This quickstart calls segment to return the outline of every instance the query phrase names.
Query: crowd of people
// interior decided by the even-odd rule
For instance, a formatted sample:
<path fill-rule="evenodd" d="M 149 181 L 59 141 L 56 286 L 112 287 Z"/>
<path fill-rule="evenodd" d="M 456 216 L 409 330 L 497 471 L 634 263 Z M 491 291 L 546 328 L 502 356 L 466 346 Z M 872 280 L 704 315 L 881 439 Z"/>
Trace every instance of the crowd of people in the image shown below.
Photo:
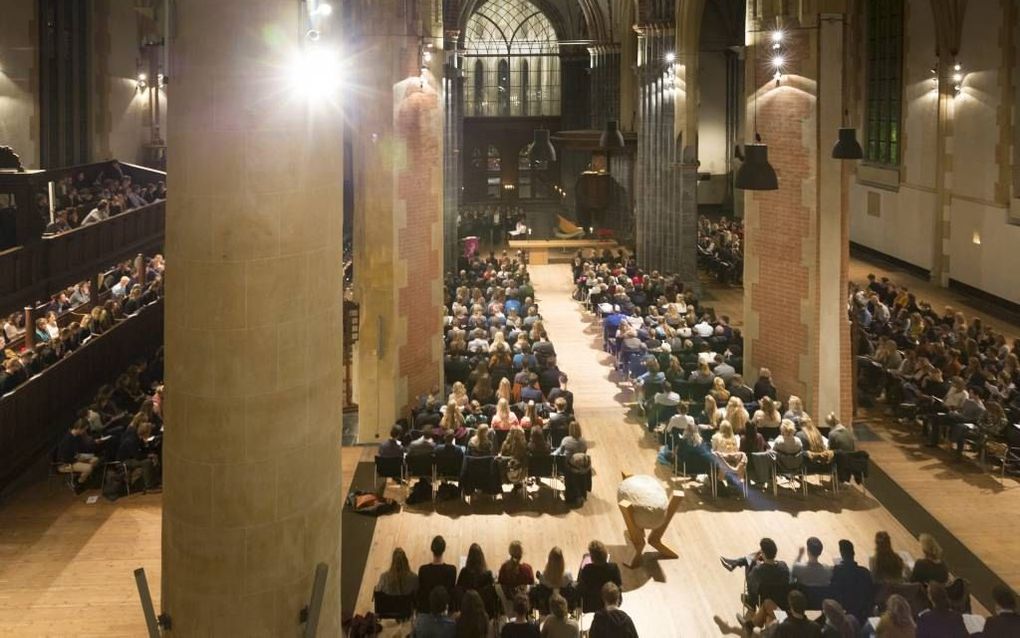
<path fill-rule="evenodd" d="M 445 277 L 446 313 L 444 324 L 446 389 L 436 388 L 413 404 L 411 419 L 396 426 L 379 450 L 379 457 L 431 455 L 437 466 L 453 469 L 442 473 L 461 476 L 456 488 L 500 493 L 503 484 L 512 484 L 515 492 L 526 488 L 530 465 L 538 459 L 555 459 L 564 467 L 565 499 L 576 506 L 582 504 L 590 488 L 590 459 L 580 425 L 574 417 L 573 395 L 567 387 L 568 377 L 558 366 L 555 349 L 543 325 L 526 267 L 519 258 L 491 253 L 486 257 L 475 257 L 458 272 Z M 480 476 L 468 471 L 472 459 L 492 459 Z"/>
<path fill-rule="evenodd" d="M 607 251 L 589 260 L 578 254 L 573 263 L 575 298 L 587 301 L 602 318 L 604 346 L 617 357 L 618 366 L 638 392 L 639 404 L 646 416 L 649 429 L 660 431 L 668 444 L 665 461 L 672 462 L 678 457 L 708 459 L 714 466 L 723 489 L 730 484 L 739 493 L 749 470 L 753 481 L 763 486 L 772 480 L 771 468 L 751 463 L 762 452 L 769 464 L 787 455 L 816 471 L 837 464 L 847 469 L 840 475 L 849 479 L 856 447 L 853 434 L 831 413 L 819 424 L 805 411 L 800 397 L 790 396 L 782 403 L 768 369 L 762 367 L 752 387 L 741 376 L 743 341 L 740 330 L 732 327 L 728 318 L 700 305 L 696 296 L 673 275 L 642 271 L 633 259 Z"/>
<path fill-rule="evenodd" d="M 90 282 L 84 281 L 56 293 L 46 302 L 37 305 L 35 322 L 31 329 L 31 347 L 25 337 L 24 312 L 11 313 L 4 319 L 0 336 L 0 351 L 3 355 L 0 370 L 0 396 L 12 391 L 32 377 L 51 365 L 70 355 L 94 337 L 111 329 L 115 324 L 132 316 L 142 308 L 162 297 L 165 262 L 161 254 L 145 260 L 144 280 L 132 261 L 123 262 L 105 273 L 98 292 L 94 293 Z"/>
<path fill-rule="evenodd" d="M 47 194 L 39 194 L 37 202 L 41 215 L 48 221 L 43 235 L 56 235 L 81 226 L 89 225 L 166 198 L 167 191 L 165 182 L 161 180 L 144 183 L 137 182 L 129 175 L 125 174 L 117 162 L 112 162 L 94 176 L 87 176 L 84 170 L 55 182 L 54 214 L 51 221 L 49 211 L 50 207 Z"/>
<path fill-rule="evenodd" d="M 117 377 L 114 383 L 101 386 L 92 401 L 78 410 L 75 418 L 57 446 L 54 456 L 55 469 L 66 476 L 76 494 L 99 484 L 103 486 L 106 497 L 115 498 L 125 490 L 140 486 L 145 491 L 159 490 L 160 479 L 163 421 L 163 351 L 161 347 L 151 359 L 133 364 Z M 110 464 L 123 469 L 111 479 L 101 476 L 111 469 Z"/>
<path fill-rule="evenodd" d="M 871 635 L 881 638 L 964 638 L 970 634 L 963 617 L 970 612 L 969 590 L 964 580 L 951 578 L 949 569 L 942 559 L 942 549 L 930 534 L 919 536 L 923 557 L 915 561 L 908 553 L 894 551 L 888 532 L 880 531 L 875 534 L 874 552 L 866 560 L 867 566 L 858 564 L 854 544 L 845 538 L 838 541 L 838 557 L 830 562 L 823 558 L 824 544 L 816 537 L 808 538 L 791 565 L 779 559 L 777 545 L 771 538 L 762 538 L 757 549 L 743 556 L 732 558 L 720 557 L 721 565 L 730 572 L 743 568 L 746 592 L 743 596 L 745 612 L 738 615 L 738 626 L 733 628 L 717 615 L 716 622 L 724 632 L 746 635 L 844 638 Z M 983 637 L 992 638 L 1020 635 L 1020 621 L 1015 594 L 1008 587 L 998 586 L 993 589 L 994 615 L 984 621 Z M 810 609 L 823 612 L 814 620 L 809 620 L 806 613 Z"/>
<path fill-rule="evenodd" d="M 558 546 L 550 549 L 543 569 L 536 571 L 524 558 L 524 546 L 518 541 L 510 542 L 506 559 L 495 573 L 489 568 L 482 546 L 471 543 L 458 574 L 456 566 L 445 562 L 447 543 L 441 535 L 431 541 L 432 560 L 420 567 L 416 573 L 411 570 L 405 551 L 399 547 L 394 550 L 390 568 L 381 574 L 375 588 L 377 607 L 380 596 L 404 598 L 417 612 L 413 622 L 413 637 L 423 638 L 578 638 L 580 613 L 593 613 L 587 635 L 591 638 L 636 638 L 638 634 L 631 618 L 620 608 L 622 580 L 620 570 L 600 541 L 592 540 L 580 562 L 576 577 L 568 570 L 563 552 Z"/>
<path fill-rule="evenodd" d="M 516 237 L 527 230 L 526 216 L 522 207 L 518 206 L 494 205 L 475 206 L 461 207 L 458 213 L 458 236 L 462 238 L 472 236 L 484 239 L 491 245 L 499 245 L 505 237 Z"/>
<path fill-rule="evenodd" d="M 701 216 L 698 222 L 698 237 L 699 265 L 715 276 L 722 283 L 741 284 L 743 269 L 743 219 L 726 217 L 716 218 Z"/>
<path fill-rule="evenodd" d="M 1006 448 L 1020 446 L 1020 430 L 1010 424 L 1020 422 L 1020 362 L 1020 339 L 1009 343 L 1004 335 L 995 331 L 976 317 L 969 320 L 960 312 L 947 305 L 940 314 L 930 304 L 918 300 L 908 288 L 870 273 L 864 286 L 850 285 L 850 309 L 857 331 L 856 344 L 858 356 L 865 358 L 859 369 L 858 385 L 866 399 L 883 401 L 902 412 L 905 422 L 915 418 L 921 425 L 929 446 L 935 446 L 947 435 L 960 459 L 968 442 L 983 456 L 986 451 L 1001 459 Z"/>

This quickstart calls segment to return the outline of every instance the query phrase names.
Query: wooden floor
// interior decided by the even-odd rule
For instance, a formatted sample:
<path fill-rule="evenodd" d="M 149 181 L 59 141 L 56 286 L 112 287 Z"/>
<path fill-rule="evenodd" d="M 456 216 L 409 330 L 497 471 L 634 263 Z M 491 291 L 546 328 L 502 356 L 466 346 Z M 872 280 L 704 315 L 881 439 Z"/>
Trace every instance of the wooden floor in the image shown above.
<path fill-rule="evenodd" d="M 594 442 L 592 453 L 596 474 L 593 493 L 584 507 L 571 512 L 544 494 L 530 505 L 513 498 L 462 508 L 406 509 L 399 515 L 379 518 L 357 607 L 360 612 L 370 608 L 370 591 L 395 546 L 403 546 L 415 566 L 427 560 L 429 538 L 436 533 L 446 536 L 454 563 L 472 541 L 481 543 L 493 568 L 502 561 L 510 539 L 522 540 L 527 560 L 540 569 L 552 544 L 562 546 L 569 564 L 576 566 L 590 538 L 602 539 L 616 558 L 627 554 L 623 523 L 616 506 L 615 491 L 620 472 L 655 473 L 656 445 L 629 414 L 630 392 L 618 387 L 597 341 L 597 328 L 585 319 L 569 296 L 569 277 L 566 265 L 531 267 L 545 322 L 569 376 L 586 436 Z M 0 508 L 0 636 L 140 636 L 144 630 L 131 572 L 145 566 L 155 599 L 159 597 L 160 495 L 146 495 L 88 505 L 55 480 L 32 485 Z M 719 636 L 712 615 L 730 618 L 739 608 L 740 575 L 725 572 L 718 564 L 718 554 L 736 555 L 750 550 L 762 534 L 777 540 L 782 558 L 791 560 L 807 535 L 820 536 L 830 557 L 839 538 L 851 538 L 866 555 L 876 529 L 889 530 L 896 546 L 918 554 L 916 540 L 875 501 L 855 490 L 835 498 L 816 489 L 805 501 L 788 494 L 777 501 L 753 493 L 750 501 L 700 499 L 698 489 L 692 487 L 664 540 L 682 555 L 676 560 L 659 560 L 650 552 L 639 569 L 624 569 L 625 609 L 633 615 L 642 636 Z M 1015 543 L 1011 543 L 1020 510 L 1020 492 L 1012 482 L 1000 490 L 982 476 L 949 468 L 916 451 L 914 441 L 905 441 L 892 430 L 875 427 L 883 440 L 866 445 L 885 470 L 1012 585 L 1019 586 Z M 742 297 L 739 288 L 711 290 L 715 307 L 740 322 Z M 369 453 L 364 447 L 343 449 L 343 485 L 348 486 L 357 462 Z M 851 268 L 856 278 L 880 269 L 854 262 Z M 917 282 L 919 298 L 939 299 Z M 891 274 L 899 282 L 907 275 Z"/>

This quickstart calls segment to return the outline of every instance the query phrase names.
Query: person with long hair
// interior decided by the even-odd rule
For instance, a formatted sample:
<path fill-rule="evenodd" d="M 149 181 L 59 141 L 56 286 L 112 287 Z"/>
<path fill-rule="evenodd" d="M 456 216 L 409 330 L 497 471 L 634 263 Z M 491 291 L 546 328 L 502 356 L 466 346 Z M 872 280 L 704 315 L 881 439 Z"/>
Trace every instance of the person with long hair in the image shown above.
<path fill-rule="evenodd" d="M 721 481 L 725 481 L 728 473 L 735 473 L 742 481 L 746 470 L 747 456 L 740 449 L 740 437 L 735 434 L 732 426 L 726 419 L 719 424 L 719 430 L 712 437 L 712 450 L 716 458 L 718 475 Z"/>
<path fill-rule="evenodd" d="M 490 434 L 490 427 L 486 424 L 481 424 L 477 429 L 472 437 L 468 440 L 468 456 L 492 456 L 494 452 L 494 444 Z"/>
<path fill-rule="evenodd" d="M 484 374 L 479 376 L 472 389 L 471 398 L 478 401 L 483 405 L 492 404 L 495 400 L 495 391 L 492 386 L 492 379 L 489 374 Z"/>
<path fill-rule="evenodd" d="M 907 600 L 901 594 L 892 594 L 886 601 L 886 609 L 880 616 L 876 630 L 876 638 L 914 638 L 916 634 L 916 625 L 914 621 L 912 610 Z"/>
<path fill-rule="evenodd" d="M 728 421 L 736 434 L 742 436 L 746 430 L 746 426 L 749 420 L 749 416 L 742 401 L 737 397 L 731 396 L 726 405 L 724 420 Z M 758 428 L 761 429 L 760 423 Z"/>
<path fill-rule="evenodd" d="M 822 638 L 856 638 L 858 634 L 859 628 L 858 622 L 850 615 L 848 615 L 841 605 L 836 601 L 832 599 L 825 599 L 822 604 L 822 610 L 825 620 L 821 634 Z"/>
<path fill-rule="evenodd" d="M 463 593 L 460 603 L 460 612 L 456 620 L 455 629 L 455 637 L 460 638 L 487 638 L 489 634 L 489 620 L 482 597 L 476 590 L 469 590 Z"/>
<path fill-rule="evenodd" d="M 779 412 L 774 401 L 770 397 L 766 396 L 761 399 L 759 409 L 755 411 L 753 418 L 757 426 L 759 431 L 774 431 L 779 428 L 783 418 Z"/>
<path fill-rule="evenodd" d="M 391 596 L 400 596 L 414 594 L 418 589 L 418 576 L 411 569 L 405 552 L 400 546 L 393 550 L 389 569 L 381 574 L 375 590 Z"/>
<path fill-rule="evenodd" d="M 564 556 L 561 548 L 555 545 L 550 551 L 545 566 L 538 576 L 538 582 L 555 592 L 573 585 L 573 576 L 566 570 Z"/>
<path fill-rule="evenodd" d="M 773 440 L 771 446 L 773 450 L 785 454 L 798 454 L 803 448 L 803 443 L 801 439 L 796 436 L 796 428 L 792 421 L 785 419 L 781 421 L 779 436 Z"/>
<path fill-rule="evenodd" d="M 705 395 L 703 411 L 703 422 L 713 430 L 717 429 L 720 421 L 723 420 L 724 413 L 721 412 L 714 397 L 711 394 Z"/>
<path fill-rule="evenodd" d="M 797 433 L 797 437 L 801 439 L 805 452 L 808 458 L 818 463 L 829 463 L 834 458 L 834 452 L 828 449 L 828 444 L 826 439 L 822 435 L 811 418 L 805 415 L 801 422 L 801 429 Z"/>
<path fill-rule="evenodd" d="M 464 566 L 457 577 L 456 588 L 461 591 L 475 590 L 481 591 L 494 585 L 494 577 L 487 565 L 484 553 L 480 545 L 476 543 L 472 543 L 469 548 Z"/>
<path fill-rule="evenodd" d="M 902 583 L 905 579 L 905 564 L 903 558 L 893 550 L 889 534 L 885 531 L 878 531 L 875 536 L 875 551 L 869 561 L 869 565 L 874 581 L 878 583 Z"/>
<path fill-rule="evenodd" d="M 802 399 L 795 395 L 790 395 L 787 404 L 787 410 L 782 416 L 782 418 L 788 419 L 794 422 L 794 424 L 799 426 L 801 421 L 807 414 L 804 409 Z M 771 399 L 766 397 L 769 403 L 774 405 Z M 765 399 L 761 402 L 764 406 Z M 756 411 L 755 417 L 758 416 Z"/>
<path fill-rule="evenodd" d="M 497 403 L 496 412 L 491 421 L 491 428 L 498 430 L 508 430 L 519 424 L 518 417 L 510 409 L 508 399 L 500 398 Z"/>
<path fill-rule="evenodd" d="M 726 386 L 725 380 L 721 377 L 717 376 L 713 379 L 713 386 L 709 393 L 716 401 L 718 403 L 725 403 L 729 401 L 730 397 L 730 393 Z"/>
<path fill-rule="evenodd" d="M 573 454 L 582 454 L 587 452 L 588 448 L 588 444 L 582 433 L 580 424 L 575 420 L 570 420 L 568 427 L 568 434 L 561 441 L 560 445 L 554 453 L 560 455 L 564 455 L 569 456 Z"/>
<path fill-rule="evenodd" d="M 447 405 L 439 424 L 442 430 L 453 433 L 457 436 L 462 436 L 466 427 L 464 417 L 458 405 L 454 400 L 450 400 Z"/>
<path fill-rule="evenodd" d="M 497 400 L 505 400 L 509 402 L 513 401 L 512 389 L 512 385 L 509 379 L 503 376 L 500 380 L 496 394 Z"/>
<path fill-rule="evenodd" d="M 462 382 L 458 381 L 453 384 L 448 400 L 448 402 L 454 403 L 460 409 L 466 408 L 471 401 L 465 386 Z"/>
<path fill-rule="evenodd" d="M 541 457 L 551 454 L 551 446 L 543 433 L 541 427 L 537 426 L 531 428 L 528 443 L 528 450 L 529 456 Z"/>

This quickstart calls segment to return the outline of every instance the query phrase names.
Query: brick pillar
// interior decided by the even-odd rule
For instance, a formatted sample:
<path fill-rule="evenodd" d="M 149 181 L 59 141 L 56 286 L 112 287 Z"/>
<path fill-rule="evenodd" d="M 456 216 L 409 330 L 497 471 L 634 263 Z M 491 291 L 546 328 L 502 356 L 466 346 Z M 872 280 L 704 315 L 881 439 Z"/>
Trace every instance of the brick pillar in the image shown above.
<path fill-rule="evenodd" d="M 351 44 L 365 62 L 354 69 L 360 98 L 348 106 L 356 138 L 354 142 L 355 218 L 354 222 L 355 296 L 360 305 L 361 323 L 357 362 L 360 441 L 383 439 L 396 419 L 408 415 L 408 402 L 440 382 L 442 367 L 442 287 L 444 240 L 443 127 L 441 16 L 430 13 L 435 4 L 421 0 L 359 0 L 351 4 L 352 20 L 358 31 Z M 433 43 L 431 66 L 424 75 L 420 74 L 422 44 Z"/>
<path fill-rule="evenodd" d="M 444 66 L 443 90 L 444 98 L 444 141 L 443 145 L 444 169 L 443 175 L 444 205 L 443 219 L 444 233 L 444 262 L 446 270 L 451 271 L 456 269 L 460 247 L 458 239 L 457 219 L 461 192 L 463 183 L 463 166 L 461 152 L 463 129 L 463 80 L 458 67 L 452 62 Z M 456 44 L 456 36 L 452 38 Z"/>
<path fill-rule="evenodd" d="M 849 224 L 845 194 L 846 166 L 830 157 L 843 109 L 843 27 L 841 14 L 802 15 L 799 25 L 789 19 L 785 30 L 785 73 L 778 87 L 772 76 L 768 31 L 775 17 L 747 14 L 748 45 L 745 69 L 749 93 L 746 143 L 754 139 L 754 93 L 757 89 L 757 128 L 769 147 L 769 158 L 779 177 L 779 190 L 767 192 L 745 191 L 745 376 L 753 380 L 759 367 L 769 367 L 784 402 L 791 393 L 801 397 L 809 411 L 819 420 L 832 410 L 846 420 L 851 417 L 851 392 L 849 324 L 845 308 L 848 271 Z"/>

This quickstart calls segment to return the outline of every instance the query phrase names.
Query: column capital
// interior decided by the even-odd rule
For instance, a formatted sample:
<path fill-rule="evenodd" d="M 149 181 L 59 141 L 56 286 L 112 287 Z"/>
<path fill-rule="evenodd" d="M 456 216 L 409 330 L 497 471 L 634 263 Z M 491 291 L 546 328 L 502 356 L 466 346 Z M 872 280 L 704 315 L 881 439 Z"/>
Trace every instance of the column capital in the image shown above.
<path fill-rule="evenodd" d="M 639 37 L 644 37 L 667 36 L 672 37 L 675 33 L 675 24 L 668 22 L 654 22 L 652 23 L 635 24 L 632 29 L 637 33 Z"/>
<path fill-rule="evenodd" d="M 621 45 L 618 43 L 597 43 L 588 46 L 587 48 L 589 53 L 593 55 L 604 54 L 617 54 L 621 53 Z"/>

